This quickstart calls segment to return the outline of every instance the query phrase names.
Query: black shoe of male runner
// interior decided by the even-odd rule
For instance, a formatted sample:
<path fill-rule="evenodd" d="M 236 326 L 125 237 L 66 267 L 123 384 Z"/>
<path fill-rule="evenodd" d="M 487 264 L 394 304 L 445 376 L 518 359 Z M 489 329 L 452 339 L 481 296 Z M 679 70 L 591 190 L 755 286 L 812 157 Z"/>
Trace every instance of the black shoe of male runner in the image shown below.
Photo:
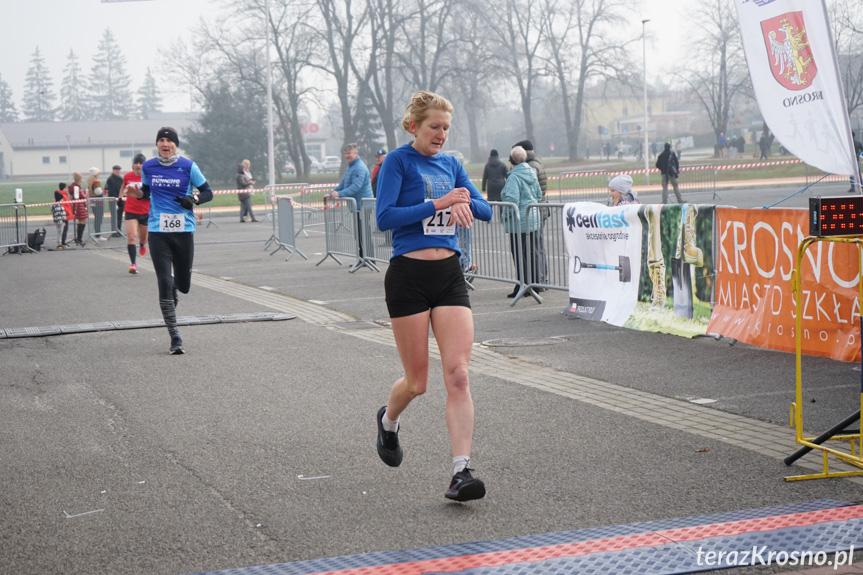
<path fill-rule="evenodd" d="M 403 460 L 404 456 L 403 450 L 399 443 L 398 432 L 388 432 L 383 428 L 382 419 L 386 411 L 386 406 L 382 406 L 377 413 L 377 451 L 382 461 L 387 465 L 391 467 L 398 467 Z"/>
<path fill-rule="evenodd" d="M 177 355 L 184 354 L 183 343 L 182 339 L 180 334 L 175 334 L 171 336 L 171 340 L 170 355 Z"/>
<path fill-rule="evenodd" d="M 480 479 L 472 478 L 471 469 L 465 468 L 453 476 L 450 486 L 445 493 L 446 498 L 462 502 L 484 498 L 486 492 L 484 484 Z"/>

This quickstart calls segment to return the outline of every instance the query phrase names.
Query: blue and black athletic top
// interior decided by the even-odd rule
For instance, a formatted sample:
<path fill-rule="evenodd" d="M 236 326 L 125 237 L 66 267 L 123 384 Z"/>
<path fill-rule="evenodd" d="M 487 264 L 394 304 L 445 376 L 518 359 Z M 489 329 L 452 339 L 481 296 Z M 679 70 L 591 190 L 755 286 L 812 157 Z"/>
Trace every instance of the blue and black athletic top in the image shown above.
<path fill-rule="evenodd" d="M 426 235 L 424 221 L 437 215 L 431 200 L 442 197 L 455 188 L 463 187 L 469 190 L 471 198 L 471 210 L 475 219 L 489 221 L 492 217 L 491 207 L 470 180 L 461 163 L 453 156 L 440 153 L 430 156 L 423 156 L 408 143 L 389 153 L 381 166 L 378 177 L 376 209 L 376 219 L 380 230 L 392 230 L 393 257 L 416 250 L 432 247 L 447 248 L 461 254 L 456 235 Z M 448 216 L 443 216 L 438 224 L 444 224 Z"/>
<path fill-rule="evenodd" d="M 196 222 L 193 210 L 184 208 L 175 200 L 193 193 L 193 186 L 199 190 L 199 204 L 210 201 L 213 195 L 202 173 L 195 162 L 183 157 L 178 157 L 174 163 L 168 166 L 163 166 L 156 157 L 146 161 L 142 166 L 142 189 L 149 194 L 150 204 L 148 222 L 149 233 L 168 232 L 195 232 Z"/>

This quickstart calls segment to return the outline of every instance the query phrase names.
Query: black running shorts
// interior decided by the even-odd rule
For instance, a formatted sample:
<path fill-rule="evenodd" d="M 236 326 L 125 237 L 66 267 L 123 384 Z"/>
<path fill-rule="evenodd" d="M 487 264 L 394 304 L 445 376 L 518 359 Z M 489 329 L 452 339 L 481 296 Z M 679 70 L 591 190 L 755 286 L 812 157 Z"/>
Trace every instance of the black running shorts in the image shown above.
<path fill-rule="evenodd" d="M 385 278 L 385 297 L 390 317 L 395 318 L 404 317 L 424 312 L 439 306 L 459 306 L 471 308 L 465 280 L 459 261 L 459 255 L 455 254 L 445 259 L 439 260 L 421 260 L 399 255 L 390 261 Z"/>
<path fill-rule="evenodd" d="M 132 220 L 136 221 L 140 224 L 146 226 L 148 225 L 148 214 L 138 214 L 126 212 L 124 217 L 127 222 Z"/>

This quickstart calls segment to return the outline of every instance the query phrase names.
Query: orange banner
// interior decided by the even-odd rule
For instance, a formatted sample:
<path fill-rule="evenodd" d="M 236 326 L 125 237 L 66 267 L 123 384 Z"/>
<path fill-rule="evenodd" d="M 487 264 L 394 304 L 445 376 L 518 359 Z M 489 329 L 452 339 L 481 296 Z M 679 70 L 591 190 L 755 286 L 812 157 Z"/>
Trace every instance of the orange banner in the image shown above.
<path fill-rule="evenodd" d="M 796 301 L 792 289 L 791 277 L 796 264 L 798 244 L 808 235 L 808 211 L 797 209 L 756 210 L 716 208 L 717 230 L 715 236 L 716 301 L 707 331 L 761 347 L 794 353 L 796 348 Z M 802 349 L 804 354 L 827 357 L 845 361 L 861 361 L 861 312 L 859 300 L 860 254 L 858 247 L 850 244 L 821 241 L 810 246 L 802 259 Z"/>

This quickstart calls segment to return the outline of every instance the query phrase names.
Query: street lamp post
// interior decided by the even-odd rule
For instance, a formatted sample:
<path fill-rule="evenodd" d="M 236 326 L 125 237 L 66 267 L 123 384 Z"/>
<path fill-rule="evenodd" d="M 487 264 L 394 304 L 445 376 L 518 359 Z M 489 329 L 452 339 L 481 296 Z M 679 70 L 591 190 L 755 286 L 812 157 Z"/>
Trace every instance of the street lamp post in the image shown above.
<path fill-rule="evenodd" d="M 71 135 L 67 135 L 65 136 L 67 143 L 67 155 L 66 159 L 67 165 L 67 176 L 68 176 L 67 180 L 71 182 L 71 162 L 70 141 Z"/>
<path fill-rule="evenodd" d="M 644 114 L 643 125 L 643 132 L 644 136 L 643 151 L 645 178 L 645 185 L 649 184 L 649 171 L 648 136 L 648 109 L 647 86 L 646 51 L 646 23 L 650 21 L 649 19 L 642 20 L 643 56 L 643 80 L 644 84 L 643 95 Z"/>
<path fill-rule="evenodd" d="M 269 0 L 265 1 L 266 15 L 265 44 L 266 69 L 267 79 L 267 121 L 268 143 L 268 181 L 271 188 L 270 193 L 272 193 L 272 188 L 275 184 L 275 168 L 274 145 L 273 117 L 272 108 L 272 74 L 270 58 L 270 15 Z"/>

